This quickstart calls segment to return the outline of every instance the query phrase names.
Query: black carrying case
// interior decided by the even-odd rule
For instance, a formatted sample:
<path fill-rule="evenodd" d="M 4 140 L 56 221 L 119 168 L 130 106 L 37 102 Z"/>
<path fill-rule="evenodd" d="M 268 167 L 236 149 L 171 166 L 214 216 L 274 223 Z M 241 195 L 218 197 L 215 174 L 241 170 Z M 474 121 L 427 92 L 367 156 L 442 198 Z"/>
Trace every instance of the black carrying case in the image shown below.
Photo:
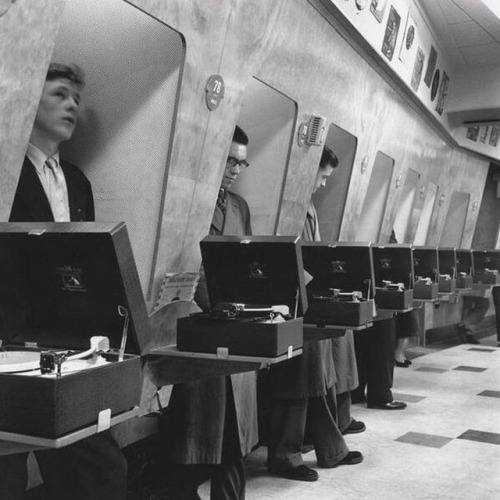
<path fill-rule="evenodd" d="M 414 277 L 415 280 L 413 290 L 414 299 L 425 300 L 436 300 L 438 297 L 438 291 L 439 287 L 438 283 L 439 271 L 438 250 L 437 247 L 417 246 L 412 247 Z M 431 279 L 431 284 L 420 283 L 418 281 L 419 277 Z"/>
<path fill-rule="evenodd" d="M 438 283 L 438 293 L 451 293 L 455 292 L 457 285 L 456 277 L 457 271 L 456 252 L 454 248 L 438 247 L 438 255 L 439 271 L 440 273 Z"/>
<path fill-rule="evenodd" d="M 457 273 L 457 289 L 471 289 L 473 285 L 474 266 L 472 250 L 458 249 L 456 251 Z"/>
<path fill-rule="evenodd" d="M 233 355 L 274 358 L 303 347 L 303 314 L 307 307 L 300 242 L 299 237 L 269 236 L 207 236 L 200 243 L 202 257 L 211 311 L 177 319 L 177 350 L 206 353 L 223 353 Z M 237 303 L 252 307 L 268 307 L 274 305 L 288 305 L 292 319 L 282 322 L 269 323 L 247 317 L 221 318 L 213 313 L 217 305 L 223 303 Z"/>
<path fill-rule="evenodd" d="M 320 242 L 304 242 L 302 246 L 304 269 L 313 278 L 306 286 L 309 307 L 304 317 L 304 323 L 321 327 L 330 325 L 335 326 L 357 327 L 363 325 L 367 326 L 373 321 L 374 309 L 373 293 L 374 287 L 373 261 L 370 243 L 351 243 L 337 242 L 328 244 Z M 331 297 L 333 288 L 343 293 L 362 292 L 362 298 L 358 301 Z"/>
<path fill-rule="evenodd" d="M 477 250 L 472 250 L 474 265 L 474 283 L 489 285 L 495 285 L 500 284 L 500 250 Z M 497 270 L 499 273 L 488 272 Z"/>
<path fill-rule="evenodd" d="M 410 309 L 413 305 L 413 263 L 411 246 L 404 244 L 389 244 L 385 245 L 376 245 L 372 247 L 374 266 L 374 272 L 376 287 L 375 298 L 375 302 L 378 308 L 390 310 L 401 311 Z M 403 284 L 403 290 L 393 290 L 385 288 L 384 281 Z"/>
<path fill-rule="evenodd" d="M 145 304 L 126 228 L 124 223 L 0 223 L 0 337 L 3 351 L 16 350 L 52 350 L 69 349 L 82 352 L 89 348 L 91 336 L 105 336 L 109 338 L 111 350 L 103 356 L 111 363 L 59 376 L 27 376 L 20 373 L 0 373 L 0 432 L 55 439 L 97 423 L 100 412 L 110 410 L 112 417 L 132 409 L 140 404 L 142 380 L 138 338 L 148 336 L 149 324 Z M 119 361 L 118 350 L 121 344 L 124 321 L 118 310 L 118 306 L 125 308 L 129 316 L 128 337 L 123 361 Z"/>

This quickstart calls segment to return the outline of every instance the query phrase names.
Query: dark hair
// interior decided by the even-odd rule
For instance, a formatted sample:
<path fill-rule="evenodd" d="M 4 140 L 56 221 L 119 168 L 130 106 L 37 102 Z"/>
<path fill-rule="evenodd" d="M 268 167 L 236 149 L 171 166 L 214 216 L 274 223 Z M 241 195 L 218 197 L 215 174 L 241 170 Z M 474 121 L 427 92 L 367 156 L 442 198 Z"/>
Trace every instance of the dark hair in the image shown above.
<path fill-rule="evenodd" d="M 46 76 L 46 80 L 49 81 L 59 79 L 68 79 L 76 86 L 80 89 L 84 88 L 85 82 L 85 77 L 84 72 L 78 65 L 74 64 L 69 64 L 69 65 L 53 62 L 51 62 Z"/>
<path fill-rule="evenodd" d="M 323 150 L 323 151 L 320 162 L 320 168 L 324 169 L 325 168 L 329 165 L 333 168 L 337 167 L 339 162 L 338 158 L 334 152 L 327 146 L 325 146 Z"/>
<path fill-rule="evenodd" d="M 232 141 L 238 143 L 238 144 L 247 145 L 249 141 L 247 134 L 237 125 L 236 124 L 235 128 Z"/>

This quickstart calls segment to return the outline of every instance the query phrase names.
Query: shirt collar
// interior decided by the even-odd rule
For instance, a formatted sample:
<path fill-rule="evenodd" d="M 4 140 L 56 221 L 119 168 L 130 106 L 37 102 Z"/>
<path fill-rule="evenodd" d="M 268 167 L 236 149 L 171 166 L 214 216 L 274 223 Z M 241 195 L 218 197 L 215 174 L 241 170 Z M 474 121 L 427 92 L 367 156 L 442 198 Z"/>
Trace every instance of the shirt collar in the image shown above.
<path fill-rule="evenodd" d="M 32 163 L 35 167 L 39 175 L 43 175 L 43 169 L 44 165 L 48 158 L 54 158 L 59 166 L 59 152 L 56 152 L 53 156 L 49 157 L 42 151 L 38 147 L 31 143 L 28 143 L 28 147 L 26 153 L 28 158 Z"/>

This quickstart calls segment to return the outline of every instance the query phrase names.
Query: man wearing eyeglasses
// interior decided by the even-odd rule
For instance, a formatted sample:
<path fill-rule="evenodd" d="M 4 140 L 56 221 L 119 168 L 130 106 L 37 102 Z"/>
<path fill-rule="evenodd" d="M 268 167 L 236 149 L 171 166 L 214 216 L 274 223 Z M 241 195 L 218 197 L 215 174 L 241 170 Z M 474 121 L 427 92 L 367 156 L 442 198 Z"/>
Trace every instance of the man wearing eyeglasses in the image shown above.
<path fill-rule="evenodd" d="M 244 500 L 246 485 L 244 459 L 258 442 L 256 379 L 255 371 L 226 376 L 220 376 L 189 383 L 175 385 L 172 391 L 165 430 L 168 454 L 171 461 L 170 470 L 171 496 L 177 500 L 195 500 L 200 498 L 197 493 L 198 485 L 211 478 L 210 500 Z M 236 126 L 233 136 L 210 228 L 211 235 L 252 235 L 249 206 L 242 197 L 229 190 L 243 169 L 248 166 L 246 159 L 248 138 L 242 129 Z M 209 307 L 205 280 L 201 279 L 195 297 L 196 302 L 203 310 Z"/>
<path fill-rule="evenodd" d="M 242 170 L 246 169 L 249 165 L 246 159 L 247 155 L 247 150 L 248 138 L 243 130 L 237 125 L 235 129 L 227 160 L 211 225 L 210 234 L 215 235 L 250 235 L 252 231 L 250 223 L 250 213 L 247 202 L 239 195 L 229 190 L 236 180 Z"/>

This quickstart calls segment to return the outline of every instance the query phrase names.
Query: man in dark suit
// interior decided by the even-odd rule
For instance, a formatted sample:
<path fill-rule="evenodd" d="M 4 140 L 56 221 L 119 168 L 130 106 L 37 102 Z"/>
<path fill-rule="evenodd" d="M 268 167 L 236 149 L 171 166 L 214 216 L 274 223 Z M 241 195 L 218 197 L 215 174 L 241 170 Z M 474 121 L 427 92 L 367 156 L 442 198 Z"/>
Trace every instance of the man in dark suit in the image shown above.
<path fill-rule="evenodd" d="M 168 455 L 171 461 L 170 470 L 170 480 L 173 489 L 172 498 L 179 500 L 196 500 L 200 498 L 197 493 L 198 485 L 211 478 L 211 500 L 245 500 L 245 479 L 244 458 L 257 443 L 258 437 L 257 421 L 256 372 L 249 372 L 175 385 L 171 395 L 165 429 Z M 210 235 L 251 235 L 250 212 L 245 199 L 229 190 L 241 171 L 249 165 L 246 160 L 248 136 L 237 126 L 233 136 L 210 229 Z M 205 281 L 201 278 L 195 300 L 202 309 L 209 307 Z"/>
<path fill-rule="evenodd" d="M 58 151 L 60 143 L 71 138 L 76 124 L 81 92 L 84 86 L 83 73 L 76 65 L 68 66 L 51 62 L 46 78 L 10 215 L 9 222 L 50 221 L 61 222 L 94 220 L 94 204 L 90 182 L 78 168 L 60 159 Z M 35 454 L 49 500 L 124 500 L 126 496 L 126 479 L 127 465 L 121 451 L 109 432 L 106 431 L 60 449 L 37 451 Z M 5 500 L 23 500 L 27 482 L 27 452 L 0 457 L 0 499 Z"/>
<path fill-rule="evenodd" d="M 349 451 L 336 420 L 338 411 L 335 387 L 338 383 L 332 350 L 332 340 L 328 339 L 303 344 L 303 355 L 271 367 L 267 381 L 271 395 L 268 436 L 268 470 L 273 475 L 301 481 L 316 481 L 319 477 L 318 473 L 303 463 L 302 452 L 307 440 L 313 443 L 319 468 L 329 468 L 360 463 L 364 458 L 359 451 Z M 314 192 L 324 185 L 338 163 L 337 157 L 329 148 L 325 147 L 320 162 L 315 182 Z M 319 226 L 316 210 L 311 200 L 301 238 L 305 241 L 320 241 Z M 344 379 L 347 375 L 339 371 L 339 375 Z M 350 413 L 346 428 L 351 424 Z M 363 429 L 364 424 L 356 421 Z"/>

